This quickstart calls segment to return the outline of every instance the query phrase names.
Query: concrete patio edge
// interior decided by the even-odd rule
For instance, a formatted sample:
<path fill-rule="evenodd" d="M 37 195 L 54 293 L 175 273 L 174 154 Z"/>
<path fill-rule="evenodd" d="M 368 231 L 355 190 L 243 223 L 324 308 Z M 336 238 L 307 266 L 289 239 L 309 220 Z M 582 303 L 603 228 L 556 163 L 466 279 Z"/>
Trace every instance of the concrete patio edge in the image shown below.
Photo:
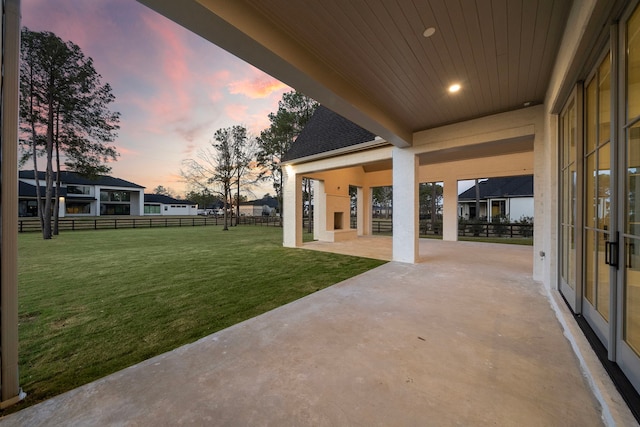
<path fill-rule="evenodd" d="M 602 420 L 608 426 L 640 426 L 635 418 L 600 361 L 559 293 L 545 287 L 550 304 L 563 328 L 563 332 L 570 344 L 579 362 L 579 366 L 583 373 L 596 398 L 602 407 Z"/>

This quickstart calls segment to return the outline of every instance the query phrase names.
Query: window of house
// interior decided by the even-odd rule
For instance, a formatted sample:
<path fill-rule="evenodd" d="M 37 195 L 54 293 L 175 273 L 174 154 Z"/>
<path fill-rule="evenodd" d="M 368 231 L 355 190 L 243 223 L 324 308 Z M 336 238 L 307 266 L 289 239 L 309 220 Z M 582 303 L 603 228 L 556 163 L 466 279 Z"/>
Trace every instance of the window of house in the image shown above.
<path fill-rule="evenodd" d="M 77 214 L 91 214 L 91 207 L 90 202 L 71 202 L 67 201 L 65 208 L 65 212 L 70 215 Z"/>

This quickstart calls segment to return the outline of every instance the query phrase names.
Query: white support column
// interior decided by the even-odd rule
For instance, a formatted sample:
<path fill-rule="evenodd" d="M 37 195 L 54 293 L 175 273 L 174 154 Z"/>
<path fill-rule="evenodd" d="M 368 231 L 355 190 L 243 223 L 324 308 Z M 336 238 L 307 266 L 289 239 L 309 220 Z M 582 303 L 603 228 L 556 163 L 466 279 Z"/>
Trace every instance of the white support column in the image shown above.
<path fill-rule="evenodd" d="M 288 247 L 297 247 L 302 246 L 302 176 L 295 173 L 295 169 L 292 166 L 288 165 L 283 168 L 284 185 L 283 192 L 283 246 Z"/>
<path fill-rule="evenodd" d="M 365 220 L 365 226 L 364 224 L 365 235 L 373 235 L 373 187 L 367 187 L 367 189 L 364 193 L 366 197 L 364 202 L 365 204 L 365 213 L 366 211 Z"/>
<path fill-rule="evenodd" d="M 326 230 L 326 198 L 325 185 L 324 181 L 314 180 L 314 230 L 314 240 L 323 240 Z"/>
<path fill-rule="evenodd" d="M 3 18 L 0 22 L 1 45 L 2 85 L 2 94 L 1 105 L 2 115 L 0 146 L 0 251 L 1 255 L 0 266 L 0 408 L 6 408 L 26 397 L 19 386 L 18 363 L 18 331 L 17 250 L 18 192 L 18 172 L 17 167 L 18 147 L 19 66 L 20 30 L 20 0 L 5 0 L 1 5 Z"/>
<path fill-rule="evenodd" d="M 393 147 L 393 250 L 393 260 L 403 262 L 414 263 L 419 259 L 418 234 L 418 184 L 417 180 L 418 174 L 418 158 L 409 150 Z"/>
<path fill-rule="evenodd" d="M 356 206 L 357 218 L 357 235 L 361 236 L 365 234 L 365 216 L 366 214 L 365 209 L 364 196 L 365 192 L 362 187 L 357 187 L 357 192 L 356 196 L 357 200 Z"/>
<path fill-rule="evenodd" d="M 59 218 L 64 218 L 66 214 L 66 198 L 64 197 L 59 197 L 59 207 L 58 212 Z"/>
<path fill-rule="evenodd" d="M 458 241 L 458 203 L 457 180 L 453 178 L 444 181 L 443 196 L 443 241 Z"/>
<path fill-rule="evenodd" d="M 536 126 L 534 144 L 534 214 L 533 257 L 533 279 L 544 283 L 546 287 L 553 289 L 557 286 L 557 258 L 558 236 L 557 229 L 558 207 L 557 201 L 558 177 L 557 136 L 558 120 L 556 115 L 546 114 L 542 123 Z"/>

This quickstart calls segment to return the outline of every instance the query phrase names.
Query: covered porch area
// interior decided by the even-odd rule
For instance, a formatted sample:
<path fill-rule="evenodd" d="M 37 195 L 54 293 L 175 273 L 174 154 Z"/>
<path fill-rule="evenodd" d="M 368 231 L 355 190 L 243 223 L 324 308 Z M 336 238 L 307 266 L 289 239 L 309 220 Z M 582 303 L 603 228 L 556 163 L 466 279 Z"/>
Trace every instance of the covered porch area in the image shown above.
<path fill-rule="evenodd" d="M 541 285 L 532 280 L 532 247 L 420 239 L 420 262 L 413 264 L 392 262 L 277 309 L 27 409 L 0 420 L 0 426 L 89 425 L 375 425 L 637 425 L 573 321 L 569 323 L 567 307 Z M 381 258 L 391 251 L 391 238 L 366 237 L 330 245 L 334 250 L 344 244 L 364 255 L 375 245 Z M 305 244 L 304 248 L 313 249 L 315 244 Z"/>

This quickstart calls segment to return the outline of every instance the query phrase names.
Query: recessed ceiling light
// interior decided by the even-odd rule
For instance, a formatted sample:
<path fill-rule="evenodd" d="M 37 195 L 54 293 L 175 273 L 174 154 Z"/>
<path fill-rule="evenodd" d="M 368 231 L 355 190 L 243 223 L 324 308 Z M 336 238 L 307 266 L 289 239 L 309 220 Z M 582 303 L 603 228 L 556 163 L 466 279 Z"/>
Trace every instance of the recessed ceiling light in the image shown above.
<path fill-rule="evenodd" d="M 454 93 L 458 92 L 461 88 L 461 85 L 456 83 L 457 84 L 452 84 L 448 89 L 448 90 L 450 93 Z"/>
<path fill-rule="evenodd" d="M 423 36 L 427 38 L 430 37 L 435 34 L 436 30 L 434 27 L 429 27 L 425 29 L 423 33 Z"/>

